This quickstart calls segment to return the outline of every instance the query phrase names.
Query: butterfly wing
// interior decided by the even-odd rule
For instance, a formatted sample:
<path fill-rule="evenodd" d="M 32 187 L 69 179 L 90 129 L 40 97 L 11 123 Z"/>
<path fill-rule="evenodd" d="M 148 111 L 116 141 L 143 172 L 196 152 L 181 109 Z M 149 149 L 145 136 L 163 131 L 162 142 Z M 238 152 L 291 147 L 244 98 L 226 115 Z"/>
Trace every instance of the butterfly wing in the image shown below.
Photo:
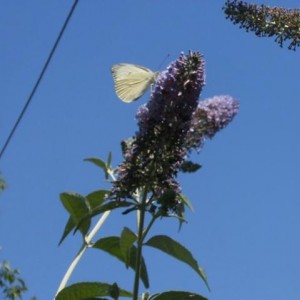
<path fill-rule="evenodd" d="M 157 75 L 149 69 L 141 66 L 130 64 L 117 64 L 112 67 L 112 75 L 114 80 L 116 93 L 121 100 L 125 102 L 129 103 L 136 100 L 141 97 L 155 80 Z"/>

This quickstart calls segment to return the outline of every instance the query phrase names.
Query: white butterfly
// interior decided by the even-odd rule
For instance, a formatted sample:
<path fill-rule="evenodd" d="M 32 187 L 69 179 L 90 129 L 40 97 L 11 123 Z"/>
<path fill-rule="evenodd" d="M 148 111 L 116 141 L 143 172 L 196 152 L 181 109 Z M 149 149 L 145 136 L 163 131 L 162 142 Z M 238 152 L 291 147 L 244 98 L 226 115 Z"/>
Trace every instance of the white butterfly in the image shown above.
<path fill-rule="evenodd" d="M 154 83 L 156 79 L 158 73 L 156 73 L 147 68 L 138 65 L 123 63 L 119 64 L 113 65 L 112 70 L 112 75 L 114 80 L 115 86 L 115 90 L 118 97 L 123 101 L 127 103 L 133 102 L 142 96 L 150 86 L 150 85 Z"/>

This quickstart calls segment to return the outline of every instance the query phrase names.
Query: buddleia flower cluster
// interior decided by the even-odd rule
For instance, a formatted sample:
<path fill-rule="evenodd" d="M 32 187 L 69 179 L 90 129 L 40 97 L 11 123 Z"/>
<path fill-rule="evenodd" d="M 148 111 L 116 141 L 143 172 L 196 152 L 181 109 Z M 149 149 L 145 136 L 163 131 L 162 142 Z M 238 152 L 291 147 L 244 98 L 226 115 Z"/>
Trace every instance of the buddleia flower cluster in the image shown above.
<path fill-rule="evenodd" d="M 245 1 L 231 0 L 233 1 L 227 0 L 223 9 L 226 15 L 226 18 L 231 20 L 235 24 L 239 24 L 240 28 L 244 28 L 248 31 L 253 31 L 258 37 L 267 37 L 276 36 L 275 41 L 282 47 L 285 40 L 291 40 L 288 49 L 293 50 L 300 46 L 300 9 L 288 9 L 277 7 L 272 7 L 263 5 L 249 4 Z"/>
<path fill-rule="evenodd" d="M 120 200 L 125 199 L 135 199 L 137 191 L 144 190 L 150 195 L 147 206 L 151 212 L 159 210 L 166 215 L 173 213 L 180 216 L 182 212 L 183 202 L 180 194 L 181 188 L 176 178 L 181 166 L 186 160 L 190 151 L 194 149 L 200 149 L 203 145 L 205 139 L 213 137 L 217 131 L 223 128 L 231 121 L 238 111 L 238 102 L 229 96 L 221 96 L 199 102 L 199 97 L 205 82 L 204 60 L 200 53 L 190 51 L 188 55 L 182 54 L 163 71 L 159 74 L 153 87 L 149 102 L 139 108 L 136 116 L 139 128 L 134 137 L 123 144 L 124 161 L 117 169 L 118 179 L 113 183 L 112 198 Z"/>
<path fill-rule="evenodd" d="M 221 95 L 199 102 L 197 108 L 193 114 L 192 120 L 188 134 L 186 136 L 186 148 L 191 149 L 201 150 L 205 140 L 212 137 L 220 130 L 226 127 L 238 112 L 239 107 L 239 103 L 230 96 L 226 95 Z"/>

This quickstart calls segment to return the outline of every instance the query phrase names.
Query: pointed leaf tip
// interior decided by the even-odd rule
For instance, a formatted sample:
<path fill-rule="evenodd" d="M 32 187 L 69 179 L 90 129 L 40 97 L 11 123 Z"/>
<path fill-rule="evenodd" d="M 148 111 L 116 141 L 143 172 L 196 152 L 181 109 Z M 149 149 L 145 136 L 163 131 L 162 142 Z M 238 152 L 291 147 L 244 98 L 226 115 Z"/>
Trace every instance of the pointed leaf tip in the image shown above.
<path fill-rule="evenodd" d="M 85 216 L 89 214 L 90 208 L 88 201 L 85 197 L 77 193 L 65 193 L 60 193 L 60 199 L 62 203 L 65 208 L 69 213 L 72 221 L 69 220 L 65 228 L 61 241 L 64 239 L 75 226 L 79 229 L 83 236 L 84 237 L 88 231 L 90 227 L 90 219 L 85 219 L 83 223 L 82 220 Z"/>
<path fill-rule="evenodd" d="M 156 235 L 158 236 L 154 236 L 148 240 L 145 244 L 145 245 L 153 247 L 162 251 L 170 255 L 187 264 L 193 269 L 194 269 L 204 282 L 209 290 L 210 290 L 205 272 L 204 271 L 198 264 L 198 263 L 194 258 L 191 253 L 191 252 L 178 242 L 165 235 Z"/>

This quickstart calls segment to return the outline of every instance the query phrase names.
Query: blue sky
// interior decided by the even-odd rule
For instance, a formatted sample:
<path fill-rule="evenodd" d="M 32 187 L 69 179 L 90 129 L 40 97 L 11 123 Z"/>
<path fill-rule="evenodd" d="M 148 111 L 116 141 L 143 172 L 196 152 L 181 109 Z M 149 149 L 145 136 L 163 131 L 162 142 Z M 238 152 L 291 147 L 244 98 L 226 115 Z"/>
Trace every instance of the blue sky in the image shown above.
<path fill-rule="evenodd" d="M 206 63 L 207 82 L 200 99 L 227 93 L 240 100 L 240 112 L 231 124 L 209 141 L 198 155 L 193 155 L 193 159 L 204 166 L 198 173 L 179 177 L 184 191 L 196 211 L 187 213 L 188 224 L 178 233 L 176 220 L 162 220 L 155 225 L 153 234 L 167 234 L 188 247 L 206 271 L 212 292 L 208 292 L 203 283 L 193 270 L 161 253 L 148 248 L 144 253 L 150 277 L 150 293 L 171 289 L 190 290 L 205 295 L 211 300 L 231 299 L 244 300 L 275 300 L 298 299 L 300 292 L 299 184 L 300 144 L 298 136 L 300 108 L 299 53 L 280 48 L 272 39 L 258 39 L 254 34 L 245 32 L 225 19 L 221 7 L 225 1 L 161 1 L 128 1 L 103 0 L 99 1 L 80 1 L 43 80 L 27 112 L 0 163 L 0 169 L 9 186 L 0 196 L 0 243 L 2 247 L 0 258 L 10 260 L 13 266 L 20 268 L 30 290 L 24 298 L 52 299 L 63 275 L 80 246 L 80 236 L 70 237 L 59 247 L 57 245 L 68 217 L 59 200 L 59 192 L 74 191 L 84 194 L 107 186 L 98 168 L 82 160 L 88 157 L 106 157 L 109 151 L 113 151 L 113 164 L 117 165 L 121 160 L 119 142 L 135 134 L 136 128 L 135 114 L 138 107 L 148 99 L 149 94 L 131 105 L 121 102 L 114 93 L 110 69 L 114 63 L 128 62 L 143 65 L 154 70 L 163 69 L 183 51 L 194 50 L 203 53 Z M 0 2 L 0 102 L 0 146 L 4 143 L 34 84 L 71 6 L 73 1 L 46 0 L 6 1 Z M 134 273 L 106 254 L 91 249 L 82 260 L 70 282 L 88 281 L 118 282 L 121 287 L 131 290 Z M 116 210 L 107 221 L 98 236 L 119 235 L 124 225 L 135 229 L 134 214 L 125 216 Z M 296 8 L 299 1 L 270 1 L 253 2 Z M 167 61 L 160 65 L 169 53 Z"/>

